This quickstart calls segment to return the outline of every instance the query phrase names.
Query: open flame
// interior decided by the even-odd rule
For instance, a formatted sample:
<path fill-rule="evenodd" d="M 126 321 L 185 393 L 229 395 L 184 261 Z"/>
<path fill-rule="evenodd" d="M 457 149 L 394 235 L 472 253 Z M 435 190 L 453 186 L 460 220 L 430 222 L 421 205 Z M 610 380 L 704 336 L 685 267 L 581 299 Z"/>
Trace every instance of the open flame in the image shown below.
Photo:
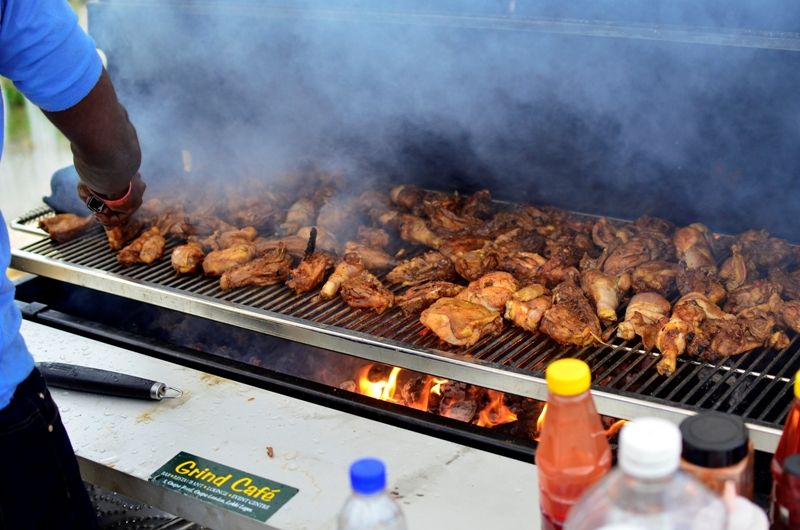
<path fill-rule="evenodd" d="M 489 404 L 480 411 L 477 425 L 485 427 L 493 427 L 500 424 L 512 422 L 517 420 L 517 415 L 506 406 L 504 400 L 504 393 L 493 390 L 487 390 L 490 400 Z"/>

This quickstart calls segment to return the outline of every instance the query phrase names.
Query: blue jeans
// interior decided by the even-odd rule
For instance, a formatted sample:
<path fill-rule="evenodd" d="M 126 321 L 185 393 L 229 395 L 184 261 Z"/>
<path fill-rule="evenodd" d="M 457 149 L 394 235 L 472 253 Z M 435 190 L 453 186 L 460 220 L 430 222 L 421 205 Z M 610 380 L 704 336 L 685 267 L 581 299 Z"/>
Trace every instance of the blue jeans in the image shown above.
<path fill-rule="evenodd" d="M 2 479 L 0 483 L 0 530 L 96 530 L 97 524 L 94 510 L 80 476 L 75 455 L 56 406 L 39 371 L 35 370 L 18 386 L 9 405 L 0 411 L 0 461 L 2 465 Z"/>

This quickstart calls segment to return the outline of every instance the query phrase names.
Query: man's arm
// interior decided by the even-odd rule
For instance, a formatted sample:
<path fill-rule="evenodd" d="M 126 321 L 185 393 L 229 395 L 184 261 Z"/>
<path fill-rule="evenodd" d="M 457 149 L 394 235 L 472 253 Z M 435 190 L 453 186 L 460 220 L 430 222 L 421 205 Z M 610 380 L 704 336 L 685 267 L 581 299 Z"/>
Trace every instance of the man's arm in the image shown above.
<path fill-rule="evenodd" d="M 139 169 L 141 157 L 136 131 L 129 121 L 126 111 L 118 101 L 112 84 L 106 71 L 104 70 L 93 89 L 76 105 L 61 111 L 43 111 L 48 118 L 70 141 L 76 169 L 82 180 L 90 189 L 106 198 L 114 199 L 124 196 L 127 192 L 132 179 Z"/>

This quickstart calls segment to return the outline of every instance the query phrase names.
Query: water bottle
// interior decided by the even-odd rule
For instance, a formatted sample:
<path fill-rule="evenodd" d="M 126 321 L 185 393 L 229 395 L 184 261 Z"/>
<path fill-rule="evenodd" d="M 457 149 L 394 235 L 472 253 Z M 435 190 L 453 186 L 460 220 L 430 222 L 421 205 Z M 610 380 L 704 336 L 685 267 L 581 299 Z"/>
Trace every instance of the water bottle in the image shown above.
<path fill-rule="evenodd" d="M 654 418 L 643 418 L 630 423 L 623 428 L 620 435 L 619 466 L 586 493 L 570 512 L 565 526 L 565 530 L 591 530 L 606 526 L 622 525 L 645 528 L 649 530 L 726 530 L 728 514 L 722 500 L 691 476 L 679 471 L 681 452 L 681 435 L 678 427 L 665 420 Z"/>
<path fill-rule="evenodd" d="M 350 468 L 350 474 L 352 494 L 344 505 L 338 517 L 338 530 L 406 530 L 405 519 L 398 503 L 386 493 L 386 471 L 383 462 L 374 458 L 366 458 L 355 461 Z"/>

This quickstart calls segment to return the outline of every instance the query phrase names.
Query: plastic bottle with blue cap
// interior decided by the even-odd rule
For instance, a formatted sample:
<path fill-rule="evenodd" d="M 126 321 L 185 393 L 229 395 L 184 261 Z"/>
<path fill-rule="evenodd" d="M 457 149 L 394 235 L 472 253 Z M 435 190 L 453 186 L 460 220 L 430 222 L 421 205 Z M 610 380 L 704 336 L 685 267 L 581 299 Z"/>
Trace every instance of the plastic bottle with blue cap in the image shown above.
<path fill-rule="evenodd" d="M 352 490 L 352 494 L 345 503 L 338 517 L 337 530 L 406 530 L 405 518 L 398 503 L 387 494 L 386 487 L 386 469 L 384 464 L 381 460 L 374 458 L 365 458 L 355 461 L 350 468 L 350 478 Z"/>

